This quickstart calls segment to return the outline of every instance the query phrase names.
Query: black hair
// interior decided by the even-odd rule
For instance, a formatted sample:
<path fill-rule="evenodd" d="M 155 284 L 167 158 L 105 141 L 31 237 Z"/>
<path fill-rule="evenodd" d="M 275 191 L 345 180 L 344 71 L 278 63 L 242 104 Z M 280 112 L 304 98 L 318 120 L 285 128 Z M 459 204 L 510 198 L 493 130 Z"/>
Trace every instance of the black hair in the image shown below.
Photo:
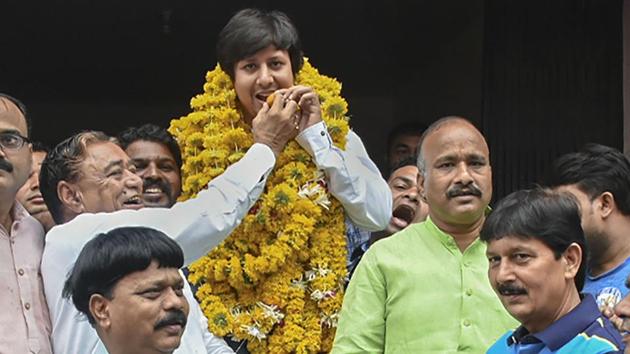
<path fill-rule="evenodd" d="M 24 116 L 27 127 L 27 137 L 30 137 L 31 133 L 31 123 L 30 118 L 27 113 L 27 110 L 25 104 L 18 99 L 10 95 L 4 93 L 0 93 L 0 98 L 3 98 L 9 101 L 15 105 L 22 114 Z"/>
<path fill-rule="evenodd" d="M 221 67 L 234 81 L 234 66 L 238 61 L 251 56 L 257 52 L 271 45 L 279 49 L 288 51 L 294 76 L 303 66 L 303 56 L 298 32 L 293 23 L 285 13 L 278 11 L 267 12 L 257 9 L 250 8 L 241 10 L 234 15 L 220 32 L 217 43 L 217 57 Z"/>
<path fill-rule="evenodd" d="M 57 193 L 57 186 L 62 181 L 74 182 L 79 178 L 80 170 L 80 165 L 85 159 L 85 152 L 89 144 L 96 142 L 114 141 L 113 139 L 102 132 L 96 131 L 85 131 L 77 134 L 66 139 L 49 151 L 42 163 L 39 176 L 39 185 L 42 196 L 56 224 L 62 224 L 65 222 L 63 213 L 64 207 Z"/>
<path fill-rule="evenodd" d="M 497 206 L 487 218 L 480 233 L 480 240 L 490 242 L 510 236 L 539 240 L 552 250 L 556 259 L 560 257 L 572 243 L 578 244 L 582 251 L 582 258 L 574 281 L 578 291 L 582 290 L 585 280 L 588 255 L 584 233 L 581 226 L 579 207 L 575 197 L 569 193 L 553 191 L 549 189 L 537 188 L 529 190 L 522 190 L 511 193 L 498 203 Z"/>
<path fill-rule="evenodd" d="M 608 191 L 614 196 L 615 202 L 622 214 L 630 216 L 630 160 L 618 150 L 604 145 L 591 143 L 584 146 L 580 151 L 563 155 L 554 161 L 548 174 L 546 184 L 551 187 L 574 184 L 592 200 L 596 198 L 603 193 Z"/>
<path fill-rule="evenodd" d="M 178 244 L 162 232 L 154 229 L 143 227 L 122 227 L 98 235 L 85 244 L 68 276 L 63 289 L 63 297 L 71 299 L 78 311 L 86 316 L 90 324 L 94 325 L 95 321 L 89 309 L 89 302 L 92 295 L 99 294 L 111 300 L 114 288 L 120 279 L 129 274 L 146 269 L 155 260 L 160 268 L 182 268 L 184 260 L 182 250 Z"/>
<path fill-rule="evenodd" d="M 179 170 L 181 170 L 182 162 L 180 147 L 174 137 L 165 129 L 156 125 L 148 123 L 150 124 L 145 124 L 139 127 L 130 127 L 121 132 L 117 137 L 120 146 L 125 150 L 126 150 L 129 145 L 136 141 L 141 140 L 149 141 L 163 144 L 167 147 L 174 159 L 177 165 Z"/>
<path fill-rule="evenodd" d="M 415 135 L 419 136 L 427 129 L 427 125 L 419 122 L 403 122 L 394 127 L 389 133 L 387 139 L 387 148 L 388 154 L 393 147 L 392 145 L 395 139 L 399 136 L 411 135 Z"/>
<path fill-rule="evenodd" d="M 45 144 L 39 141 L 34 141 L 30 144 L 32 144 L 32 151 L 35 152 L 43 152 L 48 153 L 50 150 L 50 148 Z"/>
<path fill-rule="evenodd" d="M 395 165 L 390 169 L 389 176 L 388 178 L 391 178 L 392 174 L 397 170 L 404 167 L 409 166 L 416 166 L 416 158 L 413 156 L 409 156 L 407 157 L 402 159 Z"/>

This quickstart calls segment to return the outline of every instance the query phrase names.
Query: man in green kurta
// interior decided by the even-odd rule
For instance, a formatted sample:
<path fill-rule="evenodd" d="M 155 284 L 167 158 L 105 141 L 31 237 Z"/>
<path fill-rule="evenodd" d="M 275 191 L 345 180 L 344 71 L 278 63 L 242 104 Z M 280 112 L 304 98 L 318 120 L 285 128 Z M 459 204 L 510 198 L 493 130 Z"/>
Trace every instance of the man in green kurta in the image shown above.
<path fill-rule="evenodd" d="M 412 225 L 390 237 L 377 242 L 366 252 L 350 282 L 345 296 L 332 353 L 440 353 L 482 353 L 507 330 L 515 328 L 518 324 L 504 309 L 491 287 L 487 276 L 488 262 L 485 254 L 486 246 L 478 238 L 492 193 L 492 175 L 487 144 L 482 134 L 468 121 L 459 117 L 445 117 L 432 124 L 422 136 L 418 160 L 420 192 L 429 205 L 429 216 L 425 222 Z"/>

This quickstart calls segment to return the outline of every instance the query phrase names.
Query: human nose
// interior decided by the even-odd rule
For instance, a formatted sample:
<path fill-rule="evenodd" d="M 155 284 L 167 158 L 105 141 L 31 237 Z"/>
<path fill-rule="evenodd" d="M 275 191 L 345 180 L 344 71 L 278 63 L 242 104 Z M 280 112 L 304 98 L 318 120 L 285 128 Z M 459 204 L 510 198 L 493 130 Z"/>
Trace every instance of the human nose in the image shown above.
<path fill-rule="evenodd" d="M 471 173 L 470 175 L 469 166 L 464 162 L 462 162 L 458 164 L 457 169 L 457 174 L 456 181 L 454 182 L 458 182 L 464 185 L 467 185 L 473 182 L 473 179 Z"/>
<path fill-rule="evenodd" d="M 125 185 L 129 188 L 141 191 L 143 182 L 142 183 L 142 179 L 139 176 L 132 172 L 126 169 L 127 177 L 125 181 Z"/>
<path fill-rule="evenodd" d="M 164 310 L 184 310 L 184 308 L 188 307 L 188 303 L 186 297 L 174 289 L 172 288 L 167 288 L 167 293 L 164 298 L 163 304 Z"/>
<path fill-rule="evenodd" d="M 158 177 L 161 173 L 156 164 L 152 162 L 147 167 L 142 173 L 142 177 L 147 178 L 158 178 Z"/>
<path fill-rule="evenodd" d="M 257 83 L 260 87 L 266 87 L 270 86 L 273 82 L 273 76 L 268 66 L 263 64 L 258 72 Z"/>
<path fill-rule="evenodd" d="M 408 188 L 405 192 L 404 196 L 414 203 L 417 203 L 419 199 L 418 198 L 419 191 L 417 187 L 415 186 Z"/>
<path fill-rule="evenodd" d="M 513 271 L 512 266 L 508 263 L 510 262 L 502 262 L 495 266 L 496 268 L 496 273 L 495 278 L 498 283 L 507 283 L 515 280 L 514 272 Z"/>

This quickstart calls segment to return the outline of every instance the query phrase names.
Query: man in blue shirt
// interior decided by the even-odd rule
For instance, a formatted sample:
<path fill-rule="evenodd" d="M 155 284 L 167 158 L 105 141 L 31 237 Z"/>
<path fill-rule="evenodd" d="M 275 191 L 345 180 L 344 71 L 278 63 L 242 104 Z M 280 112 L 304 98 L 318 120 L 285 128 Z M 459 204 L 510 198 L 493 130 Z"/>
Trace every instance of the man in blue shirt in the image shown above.
<path fill-rule="evenodd" d="M 619 151 L 613 148 L 596 144 L 588 144 L 581 151 L 564 155 L 554 162 L 549 176 L 548 185 L 557 190 L 571 192 L 579 201 L 581 212 L 581 223 L 588 243 L 590 254 L 586 281 L 583 292 L 591 294 L 595 297 L 601 311 L 612 309 L 629 291 L 625 286 L 625 280 L 630 271 L 630 161 Z"/>
<path fill-rule="evenodd" d="M 586 353 L 590 354 L 617 353 L 624 349 L 620 334 L 610 322 L 599 311 L 592 295 L 580 295 L 584 282 L 587 254 L 585 237 L 580 225 L 580 215 L 577 203 L 571 194 L 542 189 L 516 191 L 501 201 L 485 222 L 480 238 L 487 243 L 490 283 L 508 312 L 521 323 L 520 327 L 505 334 L 488 350 L 488 354 L 511 353 Z"/>

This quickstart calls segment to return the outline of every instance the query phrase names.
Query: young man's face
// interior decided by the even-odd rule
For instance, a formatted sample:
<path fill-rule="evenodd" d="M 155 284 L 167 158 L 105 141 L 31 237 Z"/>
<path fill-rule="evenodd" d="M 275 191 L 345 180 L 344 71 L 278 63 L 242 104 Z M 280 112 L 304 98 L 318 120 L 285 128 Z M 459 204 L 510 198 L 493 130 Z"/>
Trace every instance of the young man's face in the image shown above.
<path fill-rule="evenodd" d="M 158 142 L 142 140 L 137 140 L 127 146 L 126 151 L 136 169 L 136 173 L 143 181 L 143 199 L 145 207 L 170 207 L 174 204 L 181 193 L 181 178 L 180 171 L 174 158 L 169 149 L 163 144 Z"/>
<path fill-rule="evenodd" d="M 551 249 L 538 239 L 515 236 L 506 236 L 497 240 L 491 240 L 487 246 L 487 255 L 489 262 L 489 268 L 488 272 L 490 283 L 508 312 L 519 321 L 531 332 L 537 332 L 544 329 L 564 314 L 560 310 L 571 291 L 577 291 L 573 280 L 577 273 L 579 263 L 575 266 L 575 261 L 570 258 L 567 251 L 557 259 Z"/>
<path fill-rule="evenodd" d="M 157 262 L 153 261 L 147 269 L 129 274 L 121 279 L 115 286 L 110 300 L 106 300 L 107 312 L 106 317 L 102 318 L 95 316 L 97 327 L 104 335 L 103 342 L 111 349 L 110 342 L 129 353 L 170 353 L 178 348 L 186 325 L 189 309 L 189 305 L 183 293 L 184 281 L 177 268 L 158 268 Z"/>
<path fill-rule="evenodd" d="M 294 80 L 290 58 L 287 50 L 279 50 L 274 46 L 270 46 L 259 51 L 252 56 L 239 61 L 234 65 L 234 86 L 238 99 L 241 104 L 245 114 L 245 121 L 250 122 L 254 118 L 263 105 L 267 97 L 277 90 L 293 86 Z"/>
<path fill-rule="evenodd" d="M 93 213 L 104 212 L 111 212 L 123 209 L 138 209 L 143 207 L 142 198 L 142 181 L 134 172 L 135 168 L 131 163 L 126 153 L 117 145 L 111 142 L 99 142 L 88 145 L 86 152 L 86 156 L 80 167 L 80 176 L 78 181 L 72 184 L 77 192 L 77 196 L 80 200 L 81 212 L 89 212 Z"/>

